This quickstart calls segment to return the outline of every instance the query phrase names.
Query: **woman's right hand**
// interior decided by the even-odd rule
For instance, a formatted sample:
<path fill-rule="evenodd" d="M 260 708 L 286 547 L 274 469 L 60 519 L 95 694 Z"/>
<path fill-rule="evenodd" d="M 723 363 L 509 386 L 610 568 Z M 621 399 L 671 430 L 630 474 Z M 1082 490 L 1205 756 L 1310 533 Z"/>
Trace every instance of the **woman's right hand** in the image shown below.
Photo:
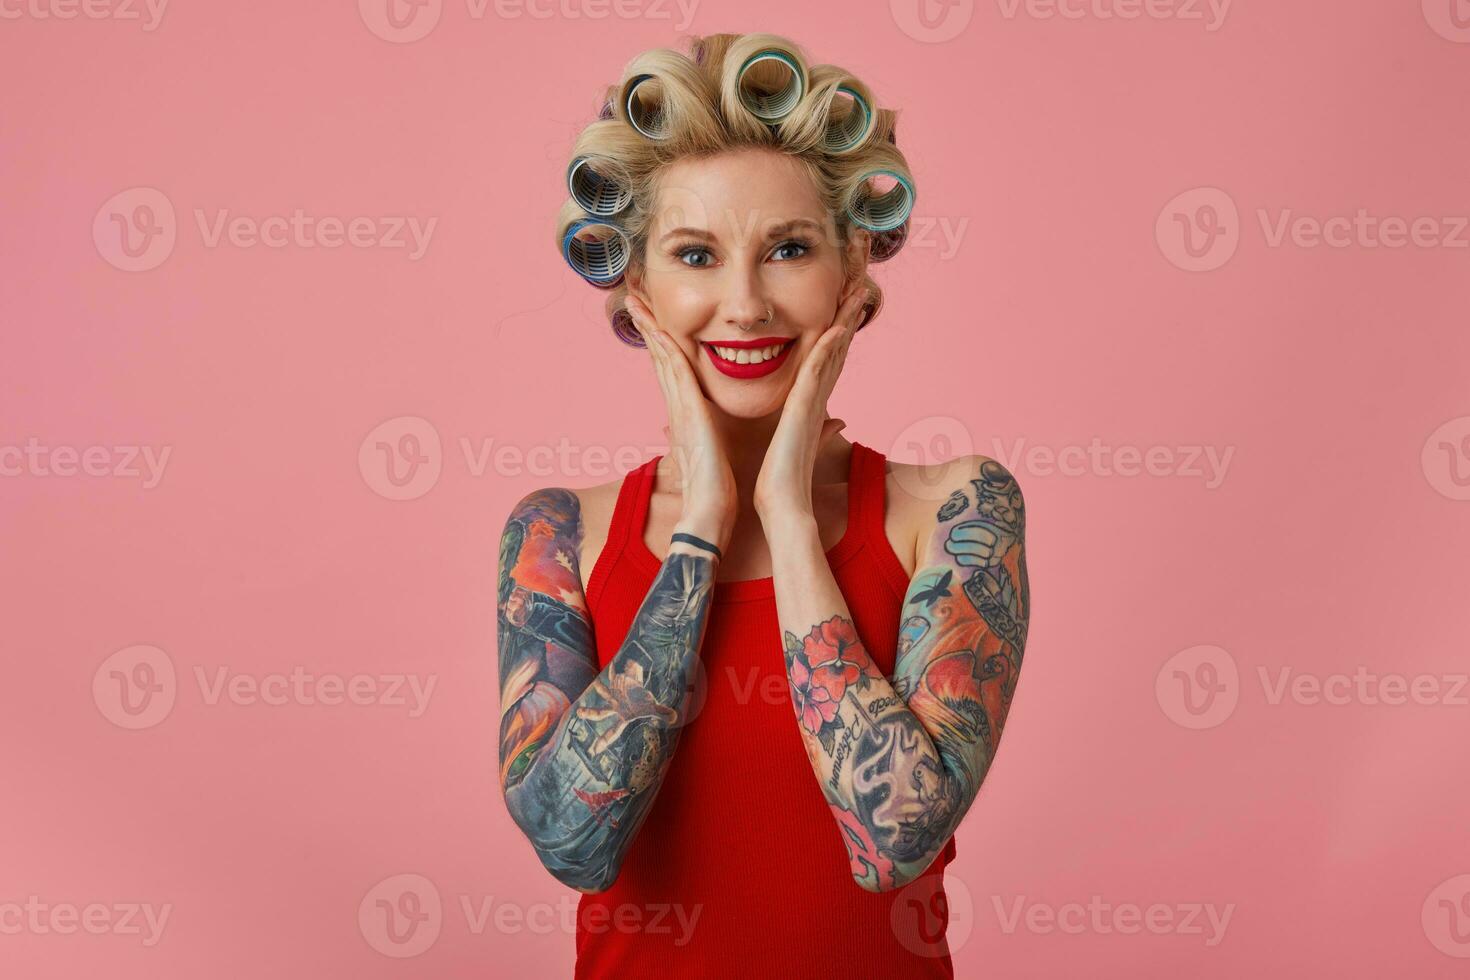
<path fill-rule="evenodd" d="M 738 498 L 733 472 L 713 418 L 713 409 L 699 385 L 693 366 L 678 344 L 658 326 L 647 306 L 630 293 L 625 304 L 651 355 L 668 412 L 670 453 L 679 467 L 683 497 L 683 517 L 676 528 L 706 539 L 724 550 L 729 542 L 737 514 Z"/>

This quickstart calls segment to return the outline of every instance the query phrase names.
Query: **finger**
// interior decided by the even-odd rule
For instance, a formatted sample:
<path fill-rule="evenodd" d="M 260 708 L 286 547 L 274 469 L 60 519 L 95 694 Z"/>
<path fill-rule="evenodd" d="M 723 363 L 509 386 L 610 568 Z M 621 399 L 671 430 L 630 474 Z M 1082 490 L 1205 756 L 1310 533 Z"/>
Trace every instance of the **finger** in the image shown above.
<path fill-rule="evenodd" d="M 853 289 L 846 297 L 842 305 L 839 309 L 836 321 L 849 329 L 854 329 L 861 318 L 863 307 L 869 297 L 869 290 L 862 285 Z"/>
<path fill-rule="evenodd" d="M 640 301 L 630 297 L 629 308 L 635 323 L 644 339 L 666 406 L 672 417 L 677 401 L 672 392 L 668 369 L 666 365 L 666 352 L 658 340 L 659 330 Z"/>
<path fill-rule="evenodd" d="M 668 346 L 666 351 L 672 377 L 684 397 L 692 400 L 703 396 L 693 367 L 686 352 L 665 332 L 662 336 Z"/>

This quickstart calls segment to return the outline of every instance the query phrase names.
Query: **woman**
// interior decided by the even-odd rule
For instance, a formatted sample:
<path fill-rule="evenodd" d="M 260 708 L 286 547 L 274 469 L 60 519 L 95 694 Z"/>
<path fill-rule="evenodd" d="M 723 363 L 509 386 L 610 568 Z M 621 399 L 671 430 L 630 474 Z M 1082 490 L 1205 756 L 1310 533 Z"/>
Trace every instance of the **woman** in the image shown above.
<path fill-rule="evenodd" d="M 615 331 L 648 350 L 668 411 L 669 459 L 657 455 L 616 483 L 582 489 L 548 488 L 526 495 L 509 515 L 500 549 L 498 640 L 501 689 L 500 778 L 508 809 L 551 874 L 580 892 L 576 976 L 951 976 L 942 869 L 956 855 L 953 837 L 993 760 L 1021 664 L 1029 612 L 1022 493 L 996 461 L 974 455 L 927 467 L 904 466 L 842 436 L 825 409 L 854 335 L 880 307 L 866 264 L 898 250 L 913 198 L 913 181 L 893 139 L 894 112 L 876 109 L 864 85 L 834 66 L 810 66 L 797 46 L 772 34 L 695 38 L 690 57 L 662 49 L 636 58 L 576 147 L 561 228 L 565 256 L 589 281 L 608 287 Z M 875 194 L 869 178 L 880 172 L 895 178 L 893 191 Z"/>

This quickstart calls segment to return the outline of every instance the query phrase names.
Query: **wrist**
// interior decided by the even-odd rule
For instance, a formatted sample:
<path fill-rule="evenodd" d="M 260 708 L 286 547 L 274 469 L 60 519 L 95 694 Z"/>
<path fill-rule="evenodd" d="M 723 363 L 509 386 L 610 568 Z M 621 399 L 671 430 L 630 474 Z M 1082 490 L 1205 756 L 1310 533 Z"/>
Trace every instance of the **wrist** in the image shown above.
<path fill-rule="evenodd" d="M 790 542 L 808 536 L 819 536 L 819 528 L 815 516 L 810 512 L 788 507 L 789 508 L 769 508 L 758 513 L 766 539 L 771 542 L 778 541 Z"/>
<path fill-rule="evenodd" d="M 673 532 L 691 534 L 718 547 L 723 552 L 727 550 L 733 527 L 721 516 L 686 512 L 674 526 Z M 700 549 L 702 553 L 715 557 L 712 553 Z"/>

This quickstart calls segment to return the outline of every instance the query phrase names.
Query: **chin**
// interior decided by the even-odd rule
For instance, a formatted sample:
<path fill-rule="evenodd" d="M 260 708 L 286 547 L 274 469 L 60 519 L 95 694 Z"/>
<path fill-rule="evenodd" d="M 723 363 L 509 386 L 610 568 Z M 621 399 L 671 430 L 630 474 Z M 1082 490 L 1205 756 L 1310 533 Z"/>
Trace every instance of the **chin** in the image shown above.
<path fill-rule="evenodd" d="M 713 405 L 732 418 L 753 420 L 764 418 L 781 411 L 789 390 L 789 385 L 762 385 L 759 392 L 752 390 L 750 383 L 732 382 L 722 377 L 706 382 L 706 395 Z"/>

